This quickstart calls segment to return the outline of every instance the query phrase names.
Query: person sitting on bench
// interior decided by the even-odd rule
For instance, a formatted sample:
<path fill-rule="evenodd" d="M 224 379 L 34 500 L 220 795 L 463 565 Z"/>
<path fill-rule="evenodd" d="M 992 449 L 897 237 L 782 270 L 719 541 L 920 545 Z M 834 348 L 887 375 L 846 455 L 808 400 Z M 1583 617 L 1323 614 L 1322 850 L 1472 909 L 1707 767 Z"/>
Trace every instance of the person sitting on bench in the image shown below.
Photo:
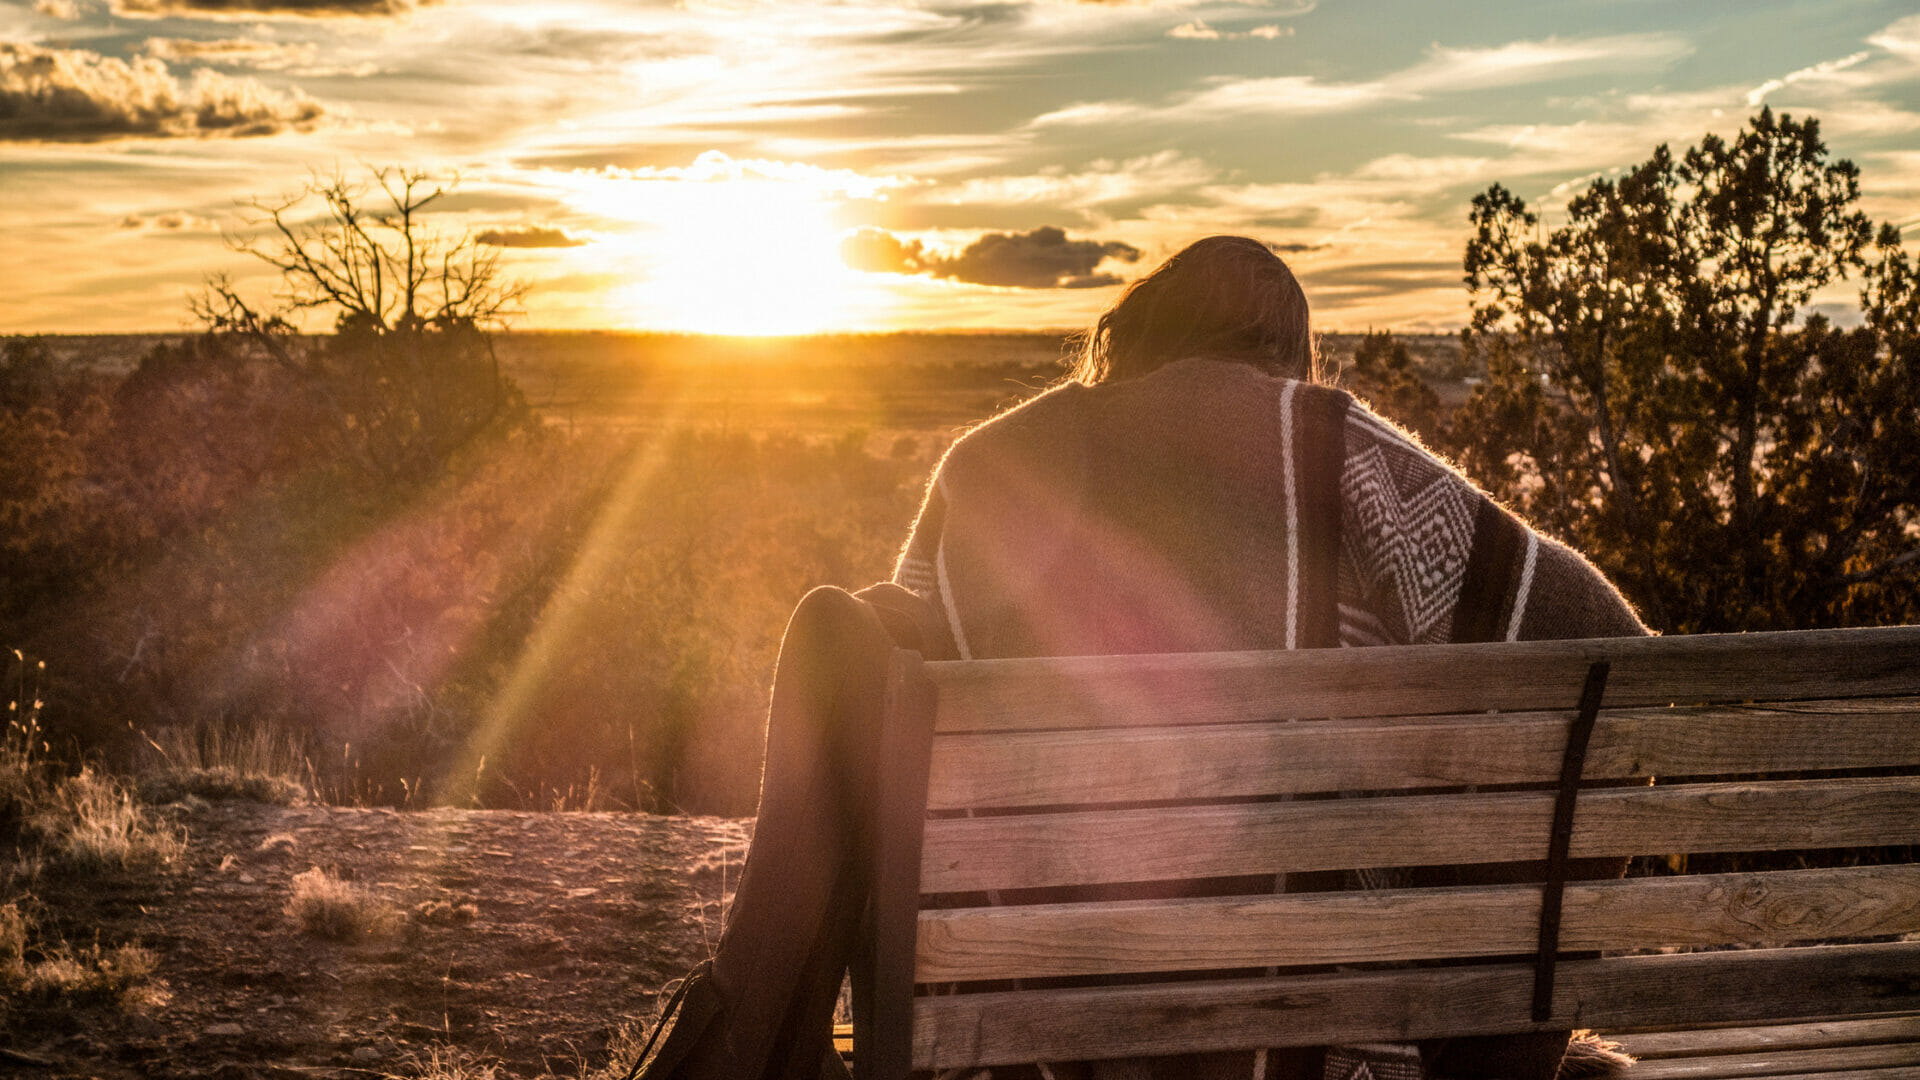
<path fill-rule="evenodd" d="M 1282 649 L 1635 635 L 1649 632 L 1614 586 L 1578 553 L 1530 528 L 1397 426 L 1321 380 L 1303 291 L 1289 268 L 1264 243 L 1220 235 L 1196 242 L 1127 288 L 1084 337 L 1076 364 L 1060 384 L 962 435 L 938 466 L 891 583 L 856 595 L 819 589 L 800 604 L 785 639 L 771 707 L 760 816 L 745 870 L 714 959 L 690 976 L 658 1029 L 644 1076 L 688 1079 L 828 1076 L 840 1067 L 830 1039 L 832 1005 L 860 933 L 873 775 L 879 670 L 869 659 L 896 643 L 935 659 Z M 1363 1063 L 1376 1080 L 1423 1075 L 1553 1080 L 1569 1041 L 1566 1032 L 1327 1053 L 1279 1050 L 1147 1061 L 1035 1064 L 1026 1075 L 1227 1077 L 1313 1080 Z M 1294 876 L 1064 889 L 1060 900 L 1123 899 L 1321 888 L 1340 885 Z"/>

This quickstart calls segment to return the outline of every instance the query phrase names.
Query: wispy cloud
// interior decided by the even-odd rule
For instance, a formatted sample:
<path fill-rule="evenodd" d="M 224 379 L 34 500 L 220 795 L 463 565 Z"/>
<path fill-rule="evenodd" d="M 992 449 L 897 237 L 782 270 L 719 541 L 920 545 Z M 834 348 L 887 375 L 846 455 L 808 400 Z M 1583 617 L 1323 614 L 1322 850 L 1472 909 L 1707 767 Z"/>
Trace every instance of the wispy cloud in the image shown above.
<path fill-rule="evenodd" d="M 312 42 L 279 42 L 255 39 L 230 38 L 224 39 L 196 39 L 153 37 L 145 40 L 142 49 L 145 55 L 169 62 L 195 62 L 226 66 L 241 66 L 262 70 L 276 71 L 312 66 L 319 51 L 319 44 Z"/>
<path fill-rule="evenodd" d="M 1775 79 L 1770 79 L 1750 91 L 1745 98 L 1748 107 L 1759 107 L 1769 94 L 1805 80 L 1827 78 L 1860 64 L 1872 56 L 1871 51 L 1863 50 L 1844 57 L 1801 68 Z"/>
<path fill-rule="evenodd" d="M 1258 39 L 1271 41 L 1295 35 L 1295 28 L 1271 24 L 1259 25 L 1245 30 L 1233 31 L 1222 31 L 1198 19 L 1175 26 L 1167 32 L 1166 37 L 1177 39 L 1214 41 Z"/>
<path fill-rule="evenodd" d="M 1868 43 L 1894 54 L 1913 60 L 1920 61 L 1920 15 L 1911 15 L 1897 21 L 1867 39 Z"/>
<path fill-rule="evenodd" d="M 1373 80 L 1336 81 L 1302 74 L 1252 78 L 1218 77 L 1159 105 L 1115 101 L 1082 103 L 1044 113 L 1030 121 L 1033 127 L 1108 125 L 1148 122 L 1187 123 L 1234 115 L 1298 116 L 1345 112 L 1387 104 L 1419 101 L 1432 96 L 1532 84 L 1590 74 L 1603 70 L 1638 70 L 1665 66 L 1687 55 L 1692 47 L 1675 35 L 1633 34 L 1580 39 L 1551 38 L 1539 41 L 1518 41 L 1490 48 L 1455 48 L 1435 44 L 1419 63 Z"/>

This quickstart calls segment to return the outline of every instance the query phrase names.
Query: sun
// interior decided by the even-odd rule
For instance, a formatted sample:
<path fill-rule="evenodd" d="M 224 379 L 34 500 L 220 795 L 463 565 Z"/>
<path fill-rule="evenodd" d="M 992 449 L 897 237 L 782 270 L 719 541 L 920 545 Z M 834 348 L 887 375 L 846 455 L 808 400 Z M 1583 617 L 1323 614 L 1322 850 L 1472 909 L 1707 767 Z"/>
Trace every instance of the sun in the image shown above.
<path fill-rule="evenodd" d="M 841 325 L 858 290 L 858 274 L 841 262 L 832 195 L 790 180 L 746 176 L 706 181 L 644 184 L 644 208 L 645 222 L 630 238 L 628 248 L 642 268 L 637 280 L 617 290 L 612 299 L 619 321 L 663 330 L 732 335 L 812 334 Z"/>

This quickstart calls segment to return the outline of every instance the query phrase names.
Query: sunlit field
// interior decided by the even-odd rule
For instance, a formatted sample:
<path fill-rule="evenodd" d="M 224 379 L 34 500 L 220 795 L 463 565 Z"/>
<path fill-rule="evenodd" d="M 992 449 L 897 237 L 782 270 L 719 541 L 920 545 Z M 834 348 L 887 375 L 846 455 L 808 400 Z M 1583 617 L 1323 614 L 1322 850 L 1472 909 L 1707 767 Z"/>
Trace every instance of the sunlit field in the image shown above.
<path fill-rule="evenodd" d="M 185 354 L 208 343 L 122 337 L 11 340 L 7 394 L 35 402 L 6 433 L 13 459 L 26 466 L 4 613 L 5 639 L 45 662 L 46 735 L 70 759 L 99 754 L 125 768 L 221 767 L 282 774 L 334 802 L 751 813 L 757 789 L 764 698 L 786 613 L 812 586 L 858 587 L 888 577 L 934 464 L 959 432 L 1056 380 L 1066 342 L 1060 333 L 726 338 L 606 334 L 502 334 L 499 363 L 524 401 L 429 480 L 400 486 L 358 470 L 324 416 L 259 359 Z M 1436 373 L 1458 367 L 1457 343 L 1434 338 L 1420 352 Z M 1351 349 L 1350 339 L 1328 339 L 1330 356 Z"/>

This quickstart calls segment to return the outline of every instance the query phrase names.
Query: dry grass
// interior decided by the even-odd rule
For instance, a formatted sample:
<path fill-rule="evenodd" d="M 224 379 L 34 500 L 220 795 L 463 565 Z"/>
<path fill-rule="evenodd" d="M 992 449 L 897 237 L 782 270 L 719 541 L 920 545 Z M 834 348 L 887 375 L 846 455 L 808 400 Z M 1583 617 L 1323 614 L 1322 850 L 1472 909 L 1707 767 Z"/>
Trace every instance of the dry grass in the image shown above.
<path fill-rule="evenodd" d="M 171 866 L 186 852 L 185 830 L 155 820 L 139 803 L 124 783 L 85 767 L 79 774 L 53 784 L 42 806 L 28 819 L 56 862 L 72 869 L 89 872 L 151 870 Z"/>
<path fill-rule="evenodd" d="M 165 990 L 152 979 L 158 965 L 158 958 L 152 951 L 131 943 L 108 948 L 97 943 L 79 951 L 61 941 L 33 943 L 34 920 L 16 903 L 0 904 L 0 990 L 7 1004 L 48 1005 L 81 1005 L 107 1002 L 129 1007 L 157 1006 L 166 1002 Z"/>
<path fill-rule="evenodd" d="M 225 765 L 210 768 L 170 769 L 141 776 L 137 783 L 137 791 L 143 801 L 153 804 L 166 804 L 192 797 L 208 800 L 244 800 L 283 806 L 305 801 L 307 793 L 302 784 L 281 776 L 242 773 Z"/>
<path fill-rule="evenodd" d="M 417 924 L 452 926 L 469 924 L 478 917 L 478 907 L 470 902 L 456 902 L 439 899 L 433 899 L 421 902 L 412 908 L 412 918 Z"/>
<path fill-rule="evenodd" d="M 648 1035 L 657 1018 L 652 1021 L 622 1021 L 609 1039 L 607 1062 L 599 1068 L 582 1067 L 578 1080 L 625 1080 L 645 1048 Z"/>
<path fill-rule="evenodd" d="M 240 799 L 285 806 L 307 800 L 309 792 L 299 778 L 310 769 L 298 741 L 277 725 L 265 724 L 246 727 L 221 724 L 186 728 L 170 728 L 144 738 L 148 760 L 141 767 L 137 793 L 149 803 L 171 803 L 192 796 L 209 800 Z"/>
<path fill-rule="evenodd" d="M 437 1044 L 428 1047 L 424 1052 L 414 1052 L 405 1059 L 401 1067 L 407 1071 L 400 1074 L 386 1074 L 388 1080 L 499 1080 L 499 1066 L 452 1045 Z"/>
<path fill-rule="evenodd" d="M 186 851 L 185 831 L 156 820 L 141 807 L 125 783 L 85 766 L 77 775 L 65 776 L 47 760 L 48 747 L 38 719 L 45 703 L 39 697 L 38 680 L 44 672 L 44 662 L 30 663 L 14 649 L 6 732 L 0 740 L 0 826 L 21 829 L 23 839 L 35 842 L 38 850 L 21 851 L 22 861 L 45 859 L 48 864 L 72 871 L 103 872 L 157 869 L 173 865 Z"/>
<path fill-rule="evenodd" d="M 402 923 L 401 913 L 389 902 L 355 883 L 338 879 L 319 867 L 314 867 L 292 878 L 292 894 L 285 910 L 305 933 L 339 942 L 391 933 Z"/>

